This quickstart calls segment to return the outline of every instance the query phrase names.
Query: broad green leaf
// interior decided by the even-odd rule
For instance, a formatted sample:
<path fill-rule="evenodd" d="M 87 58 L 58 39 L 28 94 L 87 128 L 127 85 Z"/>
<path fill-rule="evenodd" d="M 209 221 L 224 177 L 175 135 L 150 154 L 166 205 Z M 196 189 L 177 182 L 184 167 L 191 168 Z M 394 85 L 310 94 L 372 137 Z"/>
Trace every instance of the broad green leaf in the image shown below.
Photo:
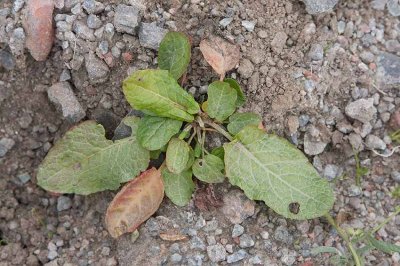
<path fill-rule="evenodd" d="M 195 184 L 193 183 L 192 176 L 192 172 L 189 170 L 183 171 L 182 173 L 178 174 L 171 173 L 166 167 L 162 171 L 162 176 L 164 181 L 165 191 L 168 198 L 175 204 L 179 206 L 183 206 L 187 205 L 191 198 L 193 192 L 195 188 Z"/>
<path fill-rule="evenodd" d="M 167 70 L 159 70 L 150 69 L 146 70 L 139 70 L 123 81 L 123 91 L 126 98 L 132 107 L 154 116 L 166 117 L 178 120 L 186 121 L 190 122 L 194 120 L 193 114 L 197 114 L 200 110 L 199 106 L 192 96 L 183 89 L 171 75 Z"/>
<path fill-rule="evenodd" d="M 236 107 L 237 94 L 235 89 L 231 88 L 229 84 L 225 82 L 219 81 L 215 81 L 209 85 L 208 92 L 208 101 L 207 112 L 211 118 L 215 118 L 218 121 L 222 122 L 227 118 L 235 111 Z"/>
<path fill-rule="evenodd" d="M 138 127 L 137 137 L 139 142 L 142 146 L 148 150 L 152 151 L 161 149 L 165 145 L 167 144 L 171 137 L 178 133 L 182 125 L 182 121 L 161 117 L 145 116 L 140 120 Z"/>
<path fill-rule="evenodd" d="M 243 92 L 238 82 L 234 79 L 230 78 L 226 78 L 225 80 L 224 78 L 224 82 L 228 83 L 232 88 L 236 90 L 237 94 L 236 107 L 240 107 L 244 105 L 246 101 L 246 97 Z"/>
<path fill-rule="evenodd" d="M 189 146 L 189 158 L 185 168 L 185 170 L 187 170 L 191 168 L 194 162 L 195 158 L 194 149 L 193 151 L 192 147 Z"/>
<path fill-rule="evenodd" d="M 400 246 L 395 245 L 384 241 L 378 240 L 374 237 L 370 235 L 366 235 L 367 238 L 366 239 L 372 246 L 381 251 L 389 254 L 393 254 L 395 252 L 400 252 Z"/>
<path fill-rule="evenodd" d="M 258 126 L 258 125 L 261 121 L 261 117 L 257 114 L 249 112 L 245 113 L 236 113 L 229 117 L 229 123 L 227 127 L 228 131 L 233 135 L 235 135 L 241 131 L 245 126 L 250 125 Z"/>
<path fill-rule="evenodd" d="M 174 138 L 170 140 L 166 153 L 166 165 L 169 171 L 173 173 L 178 174 L 185 170 L 186 167 L 188 163 L 190 155 L 190 146 L 184 141 L 178 138 Z"/>
<path fill-rule="evenodd" d="M 321 216 L 325 214 L 332 208 L 334 200 L 333 192 L 326 180 L 320 177 L 317 171 L 315 170 L 301 151 L 297 149 L 286 140 L 277 136 L 268 134 L 254 126 L 248 126 L 236 135 L 236 139 L 229 143 L 224 144 L 225 154 L 225 162 L 226 174 L 232 184 L 240 187 L 250 199 L 257 200 L 262 200 L 277 213 L 292 219 L 309 219 Z"/>
<path fill-rule="evenodd" d="M 220 158 L 222 160 L 224 160 L 224 154 L 225 152 L 223 147 L 221 146 L 222 147 L 217 147 L 212 150 L 211 153 L 211 154 L 216 156 Z"/>
<path fill-rule="evenodd" d="M 190 61 L 191 53 L 191 47 L 190 42 L 188 38 L 184 33 L 178 32 L 168 32 L 163 39 L 160 44 L 158 55 L 158 63 L 160 69 L 169 70 L 172 76 L 177 80 L 185 73 Z"/>
<path fill-rule="evenodd" d="M 131 136 L 114 142 L 105 138 L 105 129 L 94 121 L 86 121 L 75 127 L 66 133 L 54 146 L 49 152 L 39 168 L 37 177 L 39 186 L 49 191 L 61 193 L 73 193 L 85 195 L 109 189 L 112 190 L 119 188 L 120 184 L 128 181 L 134 178 L 142 171 L 146 169 L 149 163 L 149 152 L 140 146 L 136 138 L 137 125 L 139 118 L 133 117 L 126 117 L 123 122 L 132 128 L 132 132 Z"/>
<path fill-rule="evenodd" d="M 162 152 L 161 150 L 153 150 L 155 151 L 150 151 L 150 159 L 154 160 L 158 159 L 160 155 Z"/>
<path fill-rule="evenodd" d="M 223 173 L 222 172 L 224 168 L 224 165 L 223 160 L 216 156 L 211 154 L 207 154 L 203 159 L 196 159 L 192 167 L 193 173 L 198 179 L 204 182 L 209 183 L 220 183 L 224 181 L 225 177 Z"/>

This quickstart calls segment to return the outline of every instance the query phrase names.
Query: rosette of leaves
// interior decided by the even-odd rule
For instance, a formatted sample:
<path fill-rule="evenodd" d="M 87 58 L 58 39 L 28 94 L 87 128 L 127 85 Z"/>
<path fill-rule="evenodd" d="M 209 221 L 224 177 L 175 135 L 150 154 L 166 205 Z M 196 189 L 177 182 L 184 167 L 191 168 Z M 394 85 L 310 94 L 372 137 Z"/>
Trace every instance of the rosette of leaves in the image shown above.
<path fill-rule="evenodd" d="M 190 62 L 191 45 L 187 35 L 170 31 L 161 42 L 158 57 L 159 69 L 138 70 L 124 80 L 122 88 L 126 99 L 133 108 L 146 114 L 142 117 L 126 117 L 121 123 L 128 131 L 124 139 L 119 136 L 117 141 L 107 140 L 104 135 L 104 129 L 94 121 L 87 121 L 73 128 L 52 148 L 39 168 L 37 179 L 40 186 L 47 190 L 60 193 L 73 193 L 86 195 L 100 191 L 118 189 L 121 184 L 128 182 L 117 195 L 107 212 L 107 227 L 112 236 L 117 237 L 134 229 L 156 211 L 165 193 L 172 202 L 179 206 L 187 205 L 195 188 L 194 178 L 206 183 L 220 183 L 226 180 L 242 189 L 249 198 L 262 201 L 279 214 L 291 219 L 310 219 L 324 215 L 332 208 L 334 197 L 328 182 L 320 177 L 303 153 L 283 138 L 267 133 L 260 126 L 262 119 L 257 113 L 237 113 L 236 109 L 245 103 L 245 96 L 237 80 L 223 77 L 239 62 L 238 47 L 220 38 L 212 38 L 201 46 L 205 58 L 220 75 L 220 80 L 212 82 L 208 87 L 207 101 L 198 103 L 181 85 L 185 79 L 181 77 L 186 73 Z M 205 144 L 209 132 L 221 133 L 226 139 L 226 143 L 209 152 Z M 165 160 L 159 169 L 152 168 L 143 173 L 149 166 L 151 158 L 159 158 L 160 153 L 165 153 Z M 145 206 L 139 205 L 144 199 L 148 199 Z M 218 40 L 213 49 L 213 40 Z"/>

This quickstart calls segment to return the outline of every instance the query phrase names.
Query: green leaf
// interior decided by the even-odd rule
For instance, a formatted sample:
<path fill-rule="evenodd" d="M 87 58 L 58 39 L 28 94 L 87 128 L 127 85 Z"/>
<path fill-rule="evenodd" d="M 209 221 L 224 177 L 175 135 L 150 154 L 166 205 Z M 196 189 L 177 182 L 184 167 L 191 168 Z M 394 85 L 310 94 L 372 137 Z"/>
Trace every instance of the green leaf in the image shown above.
<path fill-rule="evenodd" d="M 139 70 L 123 81 L 123 91 L 127 100 L 133 108 L 141 110 L 147 114 L 190 122 L 194 119 L 193 114 L 196 114 L 200 111 L 199 106 L 192 96 L 179 86 L 176 80 L 171 76 L 167 70 L 157 70 L 150 69 L 146 70 Z"/>
<path fill-rule="evenodd" d="M 109 189 L 112 190 L 119 188 L 120 184 L 128 181 L 134 178 L 142 171 L 146 169 L 149 163 L 149 152 L 140 146 L 136 138 L 137 124 L 140 118 L 134 117 L 126 117 L 123 122 L 132 128 L 132 132 L 131 136 L 114 142 L 105 138 L 105 129 L 94 121 L 87 121 L 80 124 L 69 131 L 57 142 L 49 152 L 39 168 L 37 177 L 39 185 L 46 190 L 59 193 L 73 193 L 85 195 Z"/>
<path fill-rule="evenodd" d="M 148 150 L 152 151 L 161 149 L 165 145 L 167 144 L 171 137 L 178 133 L 182 125 L 182 121 L 161 117 L 145 116 L 140 120 L 138 127 L 137 137 L 139 142 L 142 146 Z"/>
<path fill-rule="evenodd" d="M 311 249 L 311 254 L 314 256 L 323 253 L 329 253 L 341 255 L 341 251 L 340 253 L 339 250 L 334 247 L 326 246 L 319 246 Z"/>
<path fill-rule="evenodd" d="M 160 155 L 162 152 L 161 150 L 153 150 L 155 151 L 150 151 L 150 159 L 154 160 L 158 159 Z"/>
<path fill-rule="evenodd" d="M 389 254 L 393 254 L 395 252 L 400 252 L 400 246 L 399 246 L 392 244 L 379 240 L 378 240 L 374 237 L 370 235 L 366 235 L 366 239 L 372 246 L 381 251 Z"/>
<path fill-rule="evenodd" d="M 222 172 L 224 168 L 224 164 L 222 160 L 218 157 L 214 155 L 210 154 L 208 154 L 202 159 L 196 159 L 192 167 L 193 173 L 198 179 L 204 182 L 209 183 L 220 183 L 224 181 L 225 177 L 223 173 Z"/>
<path fill-rule="evenodd" d="M 400 186 L 397 186 L 392 192 L 391 194 L 393 198 L 395 198 L 399 199 L 400 197 Z"/>
<path fill-rule="evenodd" d="M 261 121 L 261 117 L 257 114 L 249 112 L 245 113 L 236 113 L 229 117 L 229 123 L 227 127 L 228 131 L 233 135 L 235 135 L 246 126 L 248 125 L 252 125 L 257 126 Z"/>
<path fill-rule="evenodd" d="M 189 158 L 185 168 L 185 170 L 187 170 L 191 168 L 194 162 L 195 158 L 194 149 L 193 151 L 192 147 L 189 146 Z"/>
<path fill-rule="evenodd" d="M 163 39 L 160 44 L 158 55 L 158 63 L 160 69 L 168 70 L 175 79 L 178 80 L 186 70 L 189 64 L 191 55 L 191 47 L 190 42 L 188 38 L 184 33 L 178 32 L 168 32 Z"/>
<path fill-rule="evenodd" d="M 193 192 L 195 188 L 195 184 L 193 183 L 192 176 L 192 172 L 189 170 L 183 171 L 182 173 L 178 174 L 171 173 L 166 167 L 162 171 L 162 175 L 164 182 L 165 193 L 170 200 L 175 204 L 179 206 L 183 206 L 187 205 L 191 198 Z"/>
<path fill-rule="evenodd" d="M 222 160 L 224 160 L 224 154 L 225 152 L 223 147 L 221 146 L 222 147 L 217 147 L 212 150 L 211 153 L 211 154 L 216 156 L 220 158 Z"/>
<path fill-rule="evenodd" d="M 184 141 L 178 138 L 174 138 L 170 140 L 166 153 L 166 164 L 169 171 L 173 173 L 178 174 L 185 170 L 186 167 L 188 163 L 190 155 L 190 146 Z"/>
<path fill-rule="evenodd" d="M 221 81 L 215 81 L 209 85 L 208 92 L 208 101 L 207 112 L 211 118 L 215 118 L 217 121 L 222 122 L 227 118 L 235 111 L 236 107 L 237 94 L 235 90 L 231 88 L 229 84 Z"/>
<path fill-rule="evenodd" d="M 200 157 L 202 153 L 202 149 L 200 144 L 197 142 L 196 143 L 194 150 L 194 154 L 195 158 L 199 158 Z"/>
<path fill-rule="evenodd" d="M 237 94 L 236 107 L 240 107 L 244 105 L 246 101 L 246 97 L 243 92 L 238 82 L 234 79 L 230 78 L 226 78 L 225 80 L 224 78 L 224 82 L 228 83 L 232 88 L 236 90 Z"/>
<path fill-rule="evenodd" d="M 276 212 L 288 218 L 297 219 L 309 219 L 321 216 L 325 214 L 332 208 L 334 200 L 333 192 L 326 180 L 320 177 L 316 170 L 315 170 L 301 151 L 297 149 L 286 140 L 277 136 L 268 134 L 254 126 L 247 126 L 237 135 L 235 140 L 229 143 L 224 144 L 225 154 L 225 162 L 226 174 L 232 184 L 240 187 L 250 199 L 257 200 L 262 200 L 271 208 Z"/>

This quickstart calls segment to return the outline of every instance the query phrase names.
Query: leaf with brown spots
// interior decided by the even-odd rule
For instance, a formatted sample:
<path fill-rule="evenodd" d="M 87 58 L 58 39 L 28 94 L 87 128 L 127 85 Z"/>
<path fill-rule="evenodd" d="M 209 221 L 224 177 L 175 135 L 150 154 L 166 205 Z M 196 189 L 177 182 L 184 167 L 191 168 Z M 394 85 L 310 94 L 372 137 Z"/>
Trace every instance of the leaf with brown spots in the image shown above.
<path fill-rule="evenodd" d="M 155 168 L 151 168 L 143 173 L 135 179 L 125 185 L 122 189 L 114 198 L 107 210 L 105 222 L 108 230 L 112 237 L 116 238 L 127 232 L 132 232 L 157 211 L 164 197 L 164 185 L 161 176 L 161 172 Z"/>
<path fill-rule="evenodd" d="M 240 57 L 240 50 L 239 46 L 232 44 L 225 40 L 220 37 L 213 36 L 208 39 L 205 39 L 200 42 L 200 49 L 205 59 L 220 76 L 221 82 L 224 78 L 226 72 L 232 69 L 239 63 Z"/>

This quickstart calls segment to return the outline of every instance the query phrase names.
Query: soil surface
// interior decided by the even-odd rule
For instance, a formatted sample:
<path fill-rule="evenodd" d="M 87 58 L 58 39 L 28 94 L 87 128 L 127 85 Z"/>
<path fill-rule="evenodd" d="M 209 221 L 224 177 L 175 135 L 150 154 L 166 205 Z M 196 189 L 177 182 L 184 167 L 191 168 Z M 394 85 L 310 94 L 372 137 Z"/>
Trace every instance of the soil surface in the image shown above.
<path fill-rule="evenodd" d="M 166 197 L 159 210 L 137 232 L 113 240 L 105 228 L 104 219 L 105 212 L 116 191 L 101 192 L 89 196 L 67 195 L 52 195 L 37 186 L 36 175 L 39 164 L 53 145 L 71 127 L 81 121 L 92 119 L 102 124 L 110 138 L 121 119 L 132 110 L 122 95 L 121 82 L 134 70 L 157 67 L 157 41 L 168 31 L 183 31 L 191 37 L 193 54 L 184 87 L 199 100 L 205 100 L 207 84 L 219 78 L 203 58 L 199 49 L 200 41 L 210 35 L 217 35 L 241 46 L 241 59 L 238 67 L 226 75 L 239 81 L 248 99 L 241 111 L 250 111 L 260 114 L 267 130 L 286 138 L 303 151 L 320 174 L 331 182 L 335 192 L 336 202 L 331 213 L 343 228 L 368 230 L 375 227 L 395 211 L 400 202 L 392 193 L 400 182 L 399 151 L 391 134 L 400 128 L 400 21 L 396 13 L 396 1 L 361 0 L 339 1 L 334 8 L 324 13 L 309 15 L 311 1 L 283 0 L 191 1 L 89 0 L 55 0 L 52 25 L 55 35 L 51 51 L 46 60 L 38 63 L 27 49 L 26 41 L 31 37 L 25 22 L 29 5 L 25 0 L 2 0 L 0 4 L 0 266 L 17 265 L 254 265 L 332 265 L 331 254 L 312 254 L 311 249 L 321 246 L 330 246 L 351 257 L 343 240 L 324 218 L 305 221 L 287 220 L 270 210 L 264 203 L 247 200 L 242 191 L 228 183 L 209 185 L 199 182 L 192 200 L 187 207 L 176 207 Z M 376 233 L 376 238 L 400 246 L 400 218 L 399 214 Z M 365 255 L 365 265 L 400 265 L 400 253 L 387 254 L 373 249 Z M 61 104 L 66 96 L 61 94 L 50 100 L 48 89 L 59 82 L 72 95 L 66 106 Z M 128 12 L 130 20 L 137 16 L 138 26 L 131 22 L 123 30 L 117 17 L 120 12 Z M 368 173 L 356 184 L 356 154 Z M 178 241 L 165 240 L 165 236 L 182 235 L 185 239 Z"/>

